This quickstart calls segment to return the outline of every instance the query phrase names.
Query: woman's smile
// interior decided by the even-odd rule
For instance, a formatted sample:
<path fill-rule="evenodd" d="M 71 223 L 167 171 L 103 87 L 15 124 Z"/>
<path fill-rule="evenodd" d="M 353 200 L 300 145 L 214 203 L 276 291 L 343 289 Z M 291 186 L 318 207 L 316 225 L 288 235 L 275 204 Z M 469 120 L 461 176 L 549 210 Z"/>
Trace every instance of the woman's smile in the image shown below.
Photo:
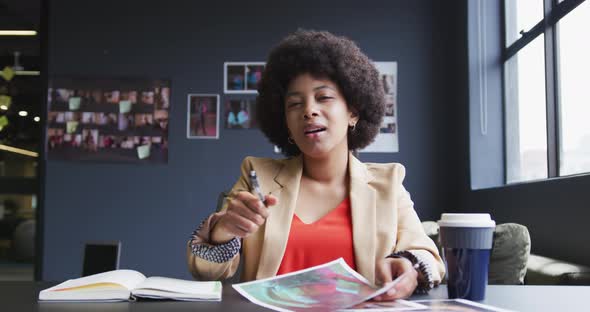
<path fill-rule="evenodd" d="M 310 138 L 317 138 L 321 137 L 326 131 L 328 129 L 324 126 L 320 124 L 311 124 L 303 128 L 305 137 Z"/>

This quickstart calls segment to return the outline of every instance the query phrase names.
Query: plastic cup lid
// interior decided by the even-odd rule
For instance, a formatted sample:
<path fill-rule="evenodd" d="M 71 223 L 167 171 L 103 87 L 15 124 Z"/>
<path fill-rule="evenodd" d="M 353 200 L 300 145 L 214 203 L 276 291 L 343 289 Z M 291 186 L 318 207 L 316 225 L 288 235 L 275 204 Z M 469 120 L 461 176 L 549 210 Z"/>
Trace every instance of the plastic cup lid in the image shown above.
<path fill-rule="evenodd" d="M 491 219 L 490 214 L 484 213 L 443 213 L 441 216 L 441 220 L 438 221 L 439 226 L 442 227 L 495 227 L 495 221 Z"/>

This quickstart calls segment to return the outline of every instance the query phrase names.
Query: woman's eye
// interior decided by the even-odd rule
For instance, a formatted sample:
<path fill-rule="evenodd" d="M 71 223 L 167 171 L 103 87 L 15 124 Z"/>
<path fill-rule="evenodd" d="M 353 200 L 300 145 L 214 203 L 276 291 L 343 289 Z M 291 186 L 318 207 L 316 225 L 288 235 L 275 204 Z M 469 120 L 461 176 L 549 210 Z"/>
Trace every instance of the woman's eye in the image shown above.
<path fill-rule="evenodd" d="M 293 107 L 297 105 L 301 104 L 301 102 L 290 102 L 292 103 L 287 103 L 287 107 Z"/>
<path fill-rule="evenodd" d="M 322 96 L 318 97 L 319 102 L 320 101 L 323 101 L 332 99 L 332 97 L 328 96 Z"/>

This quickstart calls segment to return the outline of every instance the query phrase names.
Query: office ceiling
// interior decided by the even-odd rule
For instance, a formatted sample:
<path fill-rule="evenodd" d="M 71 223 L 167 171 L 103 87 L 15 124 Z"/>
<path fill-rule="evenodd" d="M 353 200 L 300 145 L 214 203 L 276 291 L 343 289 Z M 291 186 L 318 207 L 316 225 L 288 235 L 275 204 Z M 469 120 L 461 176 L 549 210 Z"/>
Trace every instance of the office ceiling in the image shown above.
<path fill-rule="evenodd" d="M 7 144 L 19 147 L 25 147 L 38 144 L 40 138 L 39 123 L 34 121 L 33 118 L 40 115 L 43 106 L 42 83 L 39 76 L 17 76 L 8 82 L 0 77 L 0 94 L 7 94 L 12 96 L 12 103 L 8 111 L 0 110 L 0 116 L 6 116 L 11 123 L 0 132 L 0 144 Z M 0 30 L 35 30 L 39 32 L 41 9 L 41 0 L 0 0 Z M 25 37 L 7 36 L 0 36 L 0 71 L 7 66 L 13 67 L 14 63 L 14 52 L 20 52 L 19 63 L 26 70 L 40 71 L 40 39 L 38 35 Z M 29 116 L 23 117 L 18 115 L 18 111 L 27 111 Z"/>
<path fill-rule="evenodd" d="M 15 27 L 24 29 L 32 27 L 37 30 L 38 28 L 40 17 L 40 6 L 41 0 L 0 0 L 0 28 L 4 29 L 6 27 Z"/>
<path fill-rule="evenodd" d="M 35 30 L 39 31 L 40 22 L 41 0 L 0 0 L 0 30 Z M 0 41 L 0 65 L 4 65 L 6 56 L 13 54 L 13 51 L 18 50 L 24 55 L 39 55 L 39 46 L 38 37 L 33 38 L 29 37 L 3 37 Z"/>

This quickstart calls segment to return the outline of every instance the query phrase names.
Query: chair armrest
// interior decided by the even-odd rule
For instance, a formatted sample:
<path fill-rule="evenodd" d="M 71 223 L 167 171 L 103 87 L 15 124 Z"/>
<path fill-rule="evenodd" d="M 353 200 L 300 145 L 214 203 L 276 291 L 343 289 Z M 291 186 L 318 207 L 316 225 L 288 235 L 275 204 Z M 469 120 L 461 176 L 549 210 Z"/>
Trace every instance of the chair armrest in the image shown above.
<path fill-rule="evenodd" d="M 561 276 L 560 280 L 560 284 L 565 285 L 590 285 L 590 272 L 579 272 L 575 273 L 565 273 Z"/>
<path fill-rule="evenodd" d="M 571 263 L 538 255 L 531 254 L 527 266 L 527 274 L 525 280 L 525 284 L 532 285 L 590 285 L 590 267 Z"/>

